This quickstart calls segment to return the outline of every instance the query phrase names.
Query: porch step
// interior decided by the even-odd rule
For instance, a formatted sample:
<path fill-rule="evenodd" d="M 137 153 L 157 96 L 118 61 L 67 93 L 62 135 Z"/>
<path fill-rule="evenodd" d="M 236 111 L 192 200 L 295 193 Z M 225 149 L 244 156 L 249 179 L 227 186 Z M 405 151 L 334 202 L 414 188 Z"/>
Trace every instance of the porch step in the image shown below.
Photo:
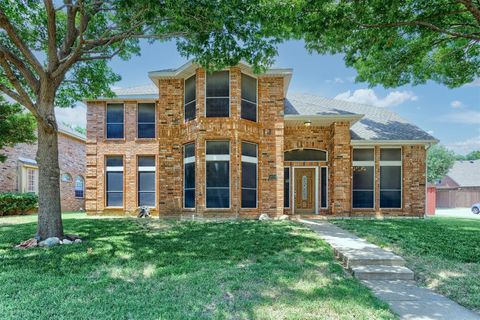
<path fill-rule="evenodd" d="M 357 266 L 350 268 L 351 272 L 357 279 L 362 280 L 414 280 L 414 273 L 409 269 L 403 266 L 372 265 L 366 265 L 364 266 Z"/>
<path fill-rule="evenodd" d="M 395 266 L 405 266 L 405 261 L 402 257 L 398 256 L 391 252 L 382 249 L 377 247 L 378 248 L 365 248 L 361 251 L 357 250 L 349 250 L 345 248 L 335 248 L 334 251 L 339 260 L 349 269 L 353 267 L 360 266 L 372 265 Z"/>

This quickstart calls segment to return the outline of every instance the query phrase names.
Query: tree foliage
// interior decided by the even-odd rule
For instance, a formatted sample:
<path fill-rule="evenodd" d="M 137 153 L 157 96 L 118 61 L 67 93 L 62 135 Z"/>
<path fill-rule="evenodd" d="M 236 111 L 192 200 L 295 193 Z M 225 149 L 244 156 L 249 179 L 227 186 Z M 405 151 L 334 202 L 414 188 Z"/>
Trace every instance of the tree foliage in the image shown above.
<path fill-rule="evenodd" d="M 456 155 L 456 160 L 480 160 L 480 150 L 475 150 L 465 155 Z"/>
<path fill-rule="evenodd" d="M 441 83 L 453 88 L 469 83 L 480 77 L 480 2 L 473 0 L 432 0 L 428 1 L 416 0 L 399 1 L 395 0 L 363 0 L 359 1 L 339 0 L 330 0 L 324 1 L 306 0 L 298 20 L 299 32 L 304 36 L 308 50 L 324 53 L 344 53 L 346 65 L 355 68 L 358 73 L 357 81 L 367 81 L 371 86 L 380 85 L 387 87 L 395 87 L 407 84 L 421 84 L 431 80 Z"/>
<path fill-rule="evenodd" d="M 428 151 L 427 158 L 427 180 L 432 183 L 444 177 L 448 172 L 453 165 L 455 160 L 455 154 L 450 150 L 441 145 L 436 145 L 431 147 Z"/>
<path fill-rule="evenodd" d="M 18 104 L 14 104 L 8 103 L 4 97 L 0 95 L 0 149 L 20 143 L 31 143 L 36 140 L 35 131 L 35 119 L 29 112 L 25 112 L 24 108 Z M 0 162 L 4 162 L 7 158 L 5 154 L 0 154 Z"/>

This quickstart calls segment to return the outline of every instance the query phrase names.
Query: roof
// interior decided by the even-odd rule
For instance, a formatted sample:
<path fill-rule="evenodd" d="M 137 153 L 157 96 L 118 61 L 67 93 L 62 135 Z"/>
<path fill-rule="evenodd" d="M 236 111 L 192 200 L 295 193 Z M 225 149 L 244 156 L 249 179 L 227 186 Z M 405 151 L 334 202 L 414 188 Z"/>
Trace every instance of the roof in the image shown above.
<path fill-rule="evenodd" d="M 301 94 L 288 94 L 285 103 L 285 115 L 336 115 L 340 116 L 355 115 L 364 115 L 361 119 L 353 124 L 351 128 L 351 140 L 381 141 L 402 140 L 426 141 L 437 142 L 435 138 L 415 125 L 410 123 L 389 109 L 384 107 L 378 107 L 322 97 L 313 95 Z"/>
<path fill-rule="evenodd" d="M 460 161 L 455 161 L 453 166 L 446 175 L 453 180 L 461 187 L 480 187 L 480 160 L 462 160 Z"/>
<path fill-rule="evenodd" d="M 67 135 L 80 140 L 85 141 L 86 141 L 86 136 L 83 134 L 74 130 L 67 126 L 61 123 L 59 123 L 58 126 L 58 130 L 59 132 Z"/>
<path fill-rule="evenodd" d="M 112 99 L 140 99 L 140 100 L 144 99 L 148 100 L 149 99 L 154 99 L 152 100 L 158 99 L 158 94 L 159 90 L 155 85 L 151 84 L 146 85 L 123 88 L 113 88 L 112 91 L 117 95 Z"/>

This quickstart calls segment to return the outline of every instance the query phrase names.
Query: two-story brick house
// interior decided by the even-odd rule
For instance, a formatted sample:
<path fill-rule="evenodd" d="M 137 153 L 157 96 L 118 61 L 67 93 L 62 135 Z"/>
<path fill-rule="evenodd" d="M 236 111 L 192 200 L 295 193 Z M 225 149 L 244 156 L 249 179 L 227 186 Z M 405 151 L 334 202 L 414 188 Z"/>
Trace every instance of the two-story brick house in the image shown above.
<path fill-rule="evenodd" d="M 425 213 L 425 194 L 426 148 L 437 140 L 387 109 L 306 95 L 287 95 L 292 69 L 271 69 L 262 74 L 254 74 L 249 66 L 242 64 L 212 74 L 190 62 L 179 68 L 150 72 L 149 76 L 155 85 L 118 90 L 116 97 L 87 100 L 87 148 L 86 211 L 94 214 L 133 213 L 139 206 L 146 205 L 162 216 L 189 215 L 208 217 L 256 217 L 263 212 L 276 217 L 284 214 L 357 215 L 398 215 L 421 216 Z"/>

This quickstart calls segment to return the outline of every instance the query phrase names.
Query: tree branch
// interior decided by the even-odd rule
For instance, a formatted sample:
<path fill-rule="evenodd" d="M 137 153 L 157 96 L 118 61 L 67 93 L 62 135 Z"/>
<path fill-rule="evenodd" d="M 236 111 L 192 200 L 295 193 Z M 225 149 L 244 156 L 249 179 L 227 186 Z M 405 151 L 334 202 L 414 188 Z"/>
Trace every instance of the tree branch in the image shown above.
<path fill-rule="evenodd" d="M 56 14 L 54 6 L 51 0 L 44 0 L 44 4 L 46 9 L 47 15 L 47 19 L 48 41 L 48 71 L 50 72 L 55 69 L 58 65 L 58 60 L 56 42 L 56 36 L 57 32 L 56 25 Z"/>
<path fill-rule="evenodd" d="M 0 64 L 4 71 L 7 78 L 14 87 L 17 93 L 15 93 L 2 84 L 4 88 L 9 89 L 6 91 L 2 90 L 14 99 L 26 107 L 30 110 L 34 110 L 35 107 L 29 96 L 22 86 L 20 82 L 12 70 L 10 66 L 6 60 L 4 54 L 0 54 Z M 12 97 L 11 93 L 14 93 Z"/>
<path fill-rule="evenodd" d="M 38 60 L 32 52 L 18 35 L 14 27 L 10 22 L 8 18 L 0 7 L 0 27 L 6 31 L 11 40 L 25 57 L 27 61 L 33 68 L 41 79 L 44 75 L 44 71 L 42 66 Z"/>
<path fill-rule="evenodd" d="M 59 59 L 61 60 L 67 56 L 71 52 L 71 48 L 75 41 L 77 37 L 79 32 L 76 26 L 76 18 L 78 11 L 78 5 L 73 5 L 71 0 L 65 0 L 64 2 L 67 10 L 66 33 L 64 39 L 59 55 Z"/>
<path fill-rule="evenodd" d="M 475 18 L 480 25 L 480 9 L 473 4 L 471 0 L 458 0 L 458 2 L 462 3 L 466 8 Z"/>
<path fill-rule="evenodd" d="M 15 65 L 18 70 L 22 75 L 23 76 L 33 92 L 37 93 L 39 89 L 39 82 L 38 80 L 33 73 L 24 62 L 2 45 L 0 43 L 0 54 L 3 54 L 6 59 L 10 61 L 13 65 Z"/>

